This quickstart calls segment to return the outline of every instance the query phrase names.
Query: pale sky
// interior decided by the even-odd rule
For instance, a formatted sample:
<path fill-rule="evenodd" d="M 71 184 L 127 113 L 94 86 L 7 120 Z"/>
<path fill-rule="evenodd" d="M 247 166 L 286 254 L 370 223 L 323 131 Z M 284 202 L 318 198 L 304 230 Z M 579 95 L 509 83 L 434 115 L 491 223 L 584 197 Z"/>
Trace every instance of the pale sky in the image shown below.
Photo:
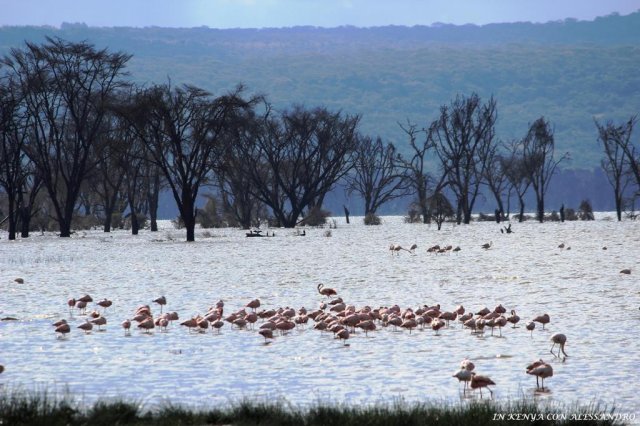
<path fill-rule="evenodd" d="M 450 23 L 459 25 L 469 23 L 480 24 L 524 21 L 543 22 L 573 18 L 581 20 L 590 20 L 613 13 L 624 15 L 640 10 L 640 0 L 107 0 L 0 0 L 0 25 L 43 25 L 60 26 L 61 22 L 84 23 L 90 26 L 134 26 L 190 27 L 205 26 L 213 28 L 237 28 L 287 27 L 301 25 L 328 27 L 347 25 L 363 27 L 389 25 L 429 25 L 436 22 Z"/>

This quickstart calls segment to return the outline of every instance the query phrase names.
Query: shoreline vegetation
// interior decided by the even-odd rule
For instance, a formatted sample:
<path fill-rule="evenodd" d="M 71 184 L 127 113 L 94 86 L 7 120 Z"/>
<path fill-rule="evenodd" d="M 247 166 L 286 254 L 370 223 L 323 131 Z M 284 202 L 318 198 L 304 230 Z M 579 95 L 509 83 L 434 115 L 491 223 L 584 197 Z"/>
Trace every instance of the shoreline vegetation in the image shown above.
<path fill-rule="evenodd" d="M 489 425 L 512 424 L 516 421 L 533 425 L 540 424 L 623 425 L 634 419 L 614 409 L 592 403 L 588 405 L 548 403 L 524 400 L 501 403 L 490 401 L 474 401 L 462 404 L 443 402 L 408 403 L 401 400 L 365 406 L 345 403 L 316 403 L 307 407 L 291 405 L 284 400 L 273 402 L 243 400 L 219 407 L 175 405 L 168 401 L 155 408 L 146 407 L 144 403 L 124 401 L 119 399 L 102 400 L 87 406 L 69 394 L 57 395 L 44 391 L 25 392 L 4 390 L 0 392 L 0 425 L 179 425 L 291 425 L 299 426 L 363 425 L 398 426 L 439 424 L 454 425 Z"/>

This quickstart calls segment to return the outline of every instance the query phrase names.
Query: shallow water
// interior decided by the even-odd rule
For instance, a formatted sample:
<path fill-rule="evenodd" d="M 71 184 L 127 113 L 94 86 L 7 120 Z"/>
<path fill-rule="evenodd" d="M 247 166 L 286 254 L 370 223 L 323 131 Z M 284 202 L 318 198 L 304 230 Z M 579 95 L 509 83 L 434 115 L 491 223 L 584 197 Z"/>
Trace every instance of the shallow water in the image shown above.
<path fill-rule="evenodd" d="M 337 228 L 325 237 L 326 229 L 308 229 L 305 237 L 298 237 L 293 230 L 276 229 L 276 238 L 246 238 L 241 229 L 198 230 L 196 243 L 183 243 L 184 231 L 166 229 L 133 237 L 126 232 L 80 232 L 71 239 L 34 235 L 30 239 L 8 242 L 4 233 L 0 242 L 0 317 L 17 317 L 18 321 L 0 321 L 0 361 L 7 369 L 0 377 L 0 387 L 70 391 L 88 403 L 100 398 L 119 396 L 152 405 L 166 401 L 198 406 L 236 401 L 242 398 L 279 399 L 300 405 L 324 401 L 371 403 L 401 398 L 407 401 L 465 401 L 457 380 L 451 377 L 464 357 L 473 359 L 478 372 L 495 380 L 494 399 L 502 400 L 532 397 L 552 402 L 616 405 L 616 412 L 640 414 L 636 375 L 640 346 L 636 330 L 640 321 L 638 275 L 640 223 L 611 221 L 513 224 L 514 234 L 501 234 L 496 223 L 474 223 L 464 226 L 444 225 L 440 232 L 433 226 L 404 224 L 399 217 L 386 217 L 382 226 L 365 228 L 356 217 L 349 226 L 337 218 Z M 257 296 L 265 309 L 286 306 L 315 309 L 322 298 L 315 289 L 319 282 L 336 289 L 347 303 L 377 307 L 397 304 L 404 308 L 439 303 L 448 311 L 460 304 L 473 311 L 501 304 L 518 312 L 523 323 L 546 311 L 552 319 L 543 331 L 538 323 L 532 337 L 523 327 L 502 329 L 503 337 L 475 337 L 457 323 L 435 335 L 431 330 L 394 332 L 391 328 L 353 335 L 345 346 L 328 333 L 297 329 L 266 346 L 256 331 L 237 331 L 225 324 L 220 335 L 190 333 L 175 324 L 165 333 L 123 335 L 119 322 L 131 316 L 136 307 L 166 294 L 169 310 L 178 312 L 181 320 L 203 312 L 219 299 L 225 300 L 225 313 L 233 312 Z M 65 300 L 90 293 L 95 301 L 107 297 L 114 303 L 106 312 L 108 330 L 85 335 L 75 327 L 85 321 L 75 313 L 70 319 Z M 545 381 L 549 392 L 535 393 L 535 379 L 524 372 L 526 364 L 541 357 L 552 364 L 555 376 Z M 566 333 L 568 359 L 564 362 L 549 354 L 551 334 Z M 69 319 L 73 329 L 67 339 L 56 339 L 51 323 L 61 318 Z M 389 243 L 418 244 L 416 254 L 389 255 Z M 425 249 L 433 244 L 460 246 L 462 251 L 445 255 L 430 255 Z M 631 276 L 618 273 L 623 268 L 632 268 Z M 480 246 L 490 240 L 494 245 L 487 251 Z M 13 282 L 16 276 L 26 279 L 24 285 Z M 563 241 L 571 250 L 556 248 Z"/>

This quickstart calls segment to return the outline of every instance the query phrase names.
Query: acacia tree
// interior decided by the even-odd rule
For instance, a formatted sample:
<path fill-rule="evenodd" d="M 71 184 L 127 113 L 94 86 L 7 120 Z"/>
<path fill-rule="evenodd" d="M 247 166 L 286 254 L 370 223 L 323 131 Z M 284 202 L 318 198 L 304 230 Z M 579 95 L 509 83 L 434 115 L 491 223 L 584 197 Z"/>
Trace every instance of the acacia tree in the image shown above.
<path fill-rule="evenodd" d="M 472 210 L 479 192 L 494 144 L 495 124 L 497 118 L 496 103 L 492 97 L 483 105 L 478 95 L 474 93 L 467 98 L 459 96 L 449 105 L 442 106 L 440 110 L 440 117 L 430 125 L 429 137 L 433 140 L 434 148 L 443 169 L 446 173 L 450 188 L 457 197 L 458 212 L 457 223 L 462 221 L 466 224 L 470 223 Z"/>
<path fill-rule="evenodd" d="M 628 160 L 625 154 L 629 149 L 631 135 L 635 121 L 635 117 L 632 117 L 628 122 L 617 126 L 610 121 L 603 125 L 594 119 L 598 132 L 598 141 L 602 143 L 604 149 L 605 157 L 601 162 L 602 167 L 606 174 L 608 179 L 614 190 L 614 197 L 618 221 L 622 220 L 623 197 L 626 188 L 629 182 L 629 176 L 627 168 L 627 164 Z"/>
<path fill-rule="evenodd" d="M 27 138 L 26 126 L 28 117 L 20 107 L 20 100 L 15 86 L 7 78 L 0 82 L 0 185 L 6 193 L 8 204 L 8 240 L 16 240 L 18 213 L 23 183 L 27 177 L 27 171 L 25 165 L 26 160 L 23 147 Z"/>
<path fill-rule="evenodd" d="M 200 188 L 209 182 L 213 161 L 214 148 L 220 141 L 230 122 L 230 118 L 236 109 L 251 107 L 250 103 L 240 97 L 241 88 L 227 95 L 214 98 L 207 92 L 194 86 L 185 86 L 172 89 L 169 85 L 158 85 L 144 91 L 137 98 L 132 108 L 123 108 L 123 116 L 129 120 L 137 135 L 143 142 L 149 155 L 149 160 L 161 170 L 176 202 L 187 233 L 187 241 L 195 241 L 196 208 L 195 206 Z"/>
<path fill-rule="evenodd" d="M 75 43 L 56 38 L 47 38 L 47 42 L 41 45 L 27 42 L 25 50 L 12 49 L 10 54 L 2 59 L 2 63 L 11 70 L 20 90 L 24 106 L 31 119 L 30 136 L 24 150 L 36 166 L 49 195 L 60 229 L 60 237 L 70 237 L 72 220 L 79 194 L 87 176 L 95 164 L 91 155 L 96 140 L 101 129 L 109 98 L 113 91 L 124 85 L 124 67 L 131 56 L 123 53 L 110 53 L 106 49 L 98 50 L 92 45 L 85 42 Z"/>
<path fill-rule="evenodd" d="M 496 201 L 498 214 L 503 215 L 505 211 L 503 200 L 504 192 L 506 191 L 509 184 L 509 180 L 503 168 L 504 160 L 503 155 L 498 152 L 496 145 L 490 147 L 488 154 L 487 165 L 484 174 L 484 180 L 490 191 L 493 195 Z"/>
<path fill-rule="evenodd" d="M 365 208 L 365 216 L 375 215 L 379 207 L 388 201 L 406 194 L 407 186 L 406 169 L 401 168 L 400 164 L 396 161 L 397 153 L 395 146 L 391 143 L 384 145 L 380 137 L 374 140 L 368 136 L 359 138 L 354 166 L 352 172 L 346 176 L 348 191 L 360 194 L 364 200 Z"/>
<path fill-rule="evenodd" d="M 254 194 L 256 190 L 250 173 L 246 171 L 246 159 L 244 154 L 248 148 L 245 144 L 253 143 L 252 129 L 257 119 L 253 110 L 249 110 L 234 118 L 234 123 L 226 134 L 214 167 L 217 178 L 217 185 L 220 195 L 224 214 L 245 229 L 249 229 L 254 221 L 258 220 L 258 213 L 263 205 Z"/>
<path fill-rule="evenodd" d="M 344 115 L 340 112 L 331 112 L 324 108 L 310 110 L 297 106 L 276 116 L 272 116 L 269 105 L 261 120 L 255 120 L 250 136 L 251 140 L 246 140 L 240 145 L 246 161 L 246 170 L 253 183 L 254 195 L 271 209 L 275 217 L 281 225 L 287 228 L 294 227 L 305 209 L 320 208 L 323 198 L 352 167 L 357 141 L 357 127 L 360 116 Z"/>
<path fill-rule="evenodd" d="M 544 119 L 544 117 L 539 117 L 530 127 L 528 132 L 522 142 L 523 149 L 524 167 L 528 174 L 533 189 L 535 193 L 537 206 L 537 219 L 541 224 L 544 220 L 544 199 L 553 175 L 554 174 L 558 164 L 569 157 L 568 153 L 563 154 L 558 160 L 554 159 L 555 144 L 554 137 L 554 132 L 549 122 Z"/>
<path fill-rule="evenodd" d="M 103 232 L 111 232 L 113 214 L 117 212 L 121 214 L 125 205 L 123 190 L 126 172 L 126 164 L 130 161 L 130 157 L 124 153 L 122 146 L 128 142 L 123 138 L 122 131 L 118 118 L 115 114 L 109 113 L 104 121 L 104 130 L 101 134 L 94 149 L 97 159 L 95 168 L 89 180 L 92 191 L 97 195 L 103 215 Z"/>
<path fill-rule="evenodd" d="M 530 175 L 526 169 L 524 155 L 522 151 L 523 147 L 520 142 L 515 140 L 506 146 L 508 154 L 501 158 L 501 168 L 512 190 L 514 190 L 517 196 L 519 204 L 519 222 L 524 221 L 525 197 L 526 193 L 531 184 Z"/>
<path fill-rule="evenodd" d="M 434 146 L 433 142 L 424 129 L 418 130 L 415 124 L 409 123 L 405 126 L 399 125 L 409 137 L 409 144 L 413 152 L 413 154 L 410 159 L 404 157 L 398 153 L 396 160 L 400 167 L 404 168 L 408 185 L 414 193 L 416 197 L 416 203 L 420 211 L 423 223 L 430 223 L 431 218 L 430 209 L 431 204 L 429 199 L 431 194 L 440 192 L 446 184 L 446 169 L 442 174 L 438 182 L 432 185 L 433 189 L 430 188 L 430 182 L 434 181 L 433 177 L 428 173 L 427 169 L 428 161 L 427 154 L 433 151 Z M 418 141 L 420 133 L 425 133 L 425 137 Z"/>

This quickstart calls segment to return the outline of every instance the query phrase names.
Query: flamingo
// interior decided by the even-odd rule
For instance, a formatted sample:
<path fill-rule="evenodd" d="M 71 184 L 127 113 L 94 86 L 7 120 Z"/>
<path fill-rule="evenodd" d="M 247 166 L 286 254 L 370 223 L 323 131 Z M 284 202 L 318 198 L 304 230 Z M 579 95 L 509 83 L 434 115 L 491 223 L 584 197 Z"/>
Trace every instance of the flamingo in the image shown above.
<path fill-rule="evenodd" d="M 153 300 L 153 302 L 159 304 L 161 309 L 161 312 L 162 314 L 163 306 L 167 304 L 166 297 L 163 295 Z"/>
<path fill-rule="evenodd" d="M 565 344 L 567 339 L 565 335 L 561 333 L 557 333 L 553 335 L 552 335 L 550 340 L 554 343 L 553 344 L 550 351 L 554 356 L 560 357 L 560 352 L 561 350 L 565 357 L 565 360 L 567 356 L 568 357 L 564 349 Z M 557 355 L 553 352 L 553 348 L 554 348 L 557 343 L 559 346 L 558 354 Z"/>
<path fill-rule="evenodd" d="M 87 318 L 86 322 L 78 326 L 77 328 L 84 330 L 86 335 L 87 334 L 90 333 L 93 327 L 93 323 L 92 325 Z"/>
<path fill-rule="evenodd" d="M 465 358 L 461 361 L 460 365 L 460 369 L 465 369 L 469 371 L 473 371 L 475 368 L 475 366 L 473 362 L 467 358 Z"/>
<path fill-rule="evenodd" d="M 105 317 L 104 317 L 101 316 L 92 320 L 91 319 L 91 323 L 98 326 L 98 330 L 101 331 L 101 329 L 100 327 L 107 324 L 107 321 Z"/>
<path fill-rule="evenodd" d="M 320 283 L 322 284 L 318 284 L 317 288 L 319 293 L 324 296 L 330 297 L 331 296 L 337 295 L 337 294 L 336 290 L 332 288 L 324 287 L 324 284 Z"/>
<path fill-rule="evenodd" d="M 87 303 L 93 302 L 93 300 L 91 296 L 87 294 L 85 294 L 85 295 L 78 299 L 78 301 L 81 301 Z"/>
<path fill-rule="evenodd" d="M 64 338 L 66 334 L 70 332 L 70 328 L 69 324 L 65 322 L 60 324 L 56 326 L 55 331 L 55 333 L 60 333 L 60 338 Z"/>
<path fill-rule="evenodd" d="M 471 380 L 473 374 L 471 371 L 464 368 L 462 368 L 456 372 L 452 377 L 457 378 L 459 381 L 464 383 L 463 392 L 464 394 L 466 391 L 466 389 L 470 380 Z"/>
<path fill-rule="evenodd" d="M 414 254 L 416 249 L 418 248 L 417 244 L 413 243 L 415 244 L 412 244 L 409 250 L 410 253 Z"/>
<path fill-rule="evenodd" d="M 124 332 L 125 336 L 130 334 L 131 321 L 129 319 L 125 319 L 121 324 L 124 330 Z"/>
<path fill-rule="evenodd" d="M 532 375 L 536 376 L 537 387 L 541 387 L 538 384 L 538 378 L 542 378 L 542 384 L 541 389 L 544 390 L 544 379 L 553 376 L 553 369 L 551 365 L 546 363 L 541 359 L 536 361 L 528 366 L 527 367 L 526 373 Z"/>
<path fill-rule="evenodd" d="M 261 304 L 259 299 L 254 299 L 245 305 L 245 306 L 251 309 L 255 312 L 258 307 L 260 307 Z"/>
<path fill-rule="evenodd" d="M 341 330 L 336 334 L 336 337 L 344 341 L 344 346 L 346 346 L 346 340 L 349 339 L 350 335 L 349 331 L 346 328 Z"/>
<path fill-rule="evenodd" d="M 472 372 L 472 376 L 470 381 L 470 385 L 472 389 L 480 388 L 481 399 L 482 397 L 482 393 L 481 389 L 484 387 L 490 391 L 492 397 L 492 391 L 488 386 L 496 384 L 487 376 L 482 375 L 478 375 Z"/>
<path fill-rule="evenodd" d="M 531 337 L 533 332 L 533 331 L 535 328 L 535 323 L 532 321 L 531 321 L 526 324 L 526 329 L 529 331 L 531 331 Z"/>
<path fill-rule="evenodd" d="M 266 328 L 265 329 L 261 329 L 258 333 L 262 336 L 263 336 L 265 340 L 265 344 L 268 344 L 267 339 L 273 339 L 273 331 L 270 329 Z"/>
<path fill-rule="evenodd" d="M 520 317 L 517 315 L 515 310 L 511 310 L 511 314 L 507 319 L 508 322 L 513 324 L 513 327 L 511 328 L 516 328 L 516 324 L 520 321 Z"/>
<path fill-rule="evenodd" d="M 149 317 L 139 323 L 137 327 L 141 329 L 145 330 L 145 333 L 150 334 L 151 329 L 155 328 L 155 326 L 154 321 L 152 317 Z"/>
<path fill-rule="evenodd" d="M 96 303 L 100 306 L 105 310 L 112 305 L 112 301 L 109 300 L 105 298 L 104 299 Z"/>
<path fill-rule="evenodd" d="M 550 318 L 548 314 L 545 313 L 545 314 L 535 317 L 532 321 L 541 323 L 543 327 L 542 329 L 545 330 L 544 325 L 550 322 Z"/>
<path fill-rule="evenodd" d="M 68 299 L 67 303 L 69 310 L 70 315 L 72 316 L 72 310 L 75 306 L 76 302 L 76 299 L 75 298 L 71 298 L 69 299 Z"/>
<path fill-rule="evenodd" d="M 490 243 L 486 243 L 481 246 L 483 249 L 487 250 L 492 247 L 492 241 L 488 242 Z"/>

